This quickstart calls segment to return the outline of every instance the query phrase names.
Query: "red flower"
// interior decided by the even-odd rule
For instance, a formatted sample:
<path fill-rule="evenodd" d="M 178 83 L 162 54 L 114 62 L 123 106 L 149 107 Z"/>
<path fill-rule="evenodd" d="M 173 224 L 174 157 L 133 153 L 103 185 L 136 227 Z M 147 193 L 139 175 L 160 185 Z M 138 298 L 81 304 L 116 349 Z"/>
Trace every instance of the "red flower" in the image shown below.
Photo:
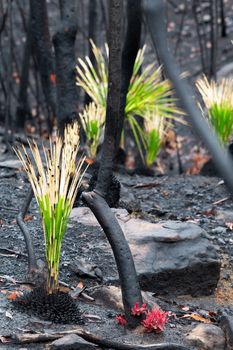
<path fill-rule="evenodd" d="M 131 310 L 131 314 L 134 316 L 139 316 L 143 314 L 143 313 L 147 313 L 148 311 L 147 305 L 145 303 L 141 305 L 143 306 L 139 307 L 139 303 L 136 303 L 132 309 Z"/>
<path fill-rule="evenodd" d="M 163 331 L 166 323 L 168 321 L 167 314 L 168 316 L 168 312 L 165 312 L 158 308 L 153 308 L 151 311 L 147 312 L 145 320 L 142 321 L 142 325 L 145 327 L 148 332 L 158 332 L 156 333 Z"/>
<path fill-rule="evenodd" d="M 119 325 L 125 326 L 127 322 L 124 315 L 120 314 L 115 317 L 115 318 Z"/>

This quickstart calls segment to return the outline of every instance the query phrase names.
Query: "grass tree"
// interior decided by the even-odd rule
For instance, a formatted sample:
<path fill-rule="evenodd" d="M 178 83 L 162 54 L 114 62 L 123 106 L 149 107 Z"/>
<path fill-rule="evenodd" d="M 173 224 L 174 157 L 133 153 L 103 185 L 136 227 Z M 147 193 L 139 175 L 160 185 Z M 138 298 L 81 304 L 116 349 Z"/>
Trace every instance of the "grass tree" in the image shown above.
<path fill-rule="evenodd" d="M 232 135 L 233 131 L 233 78 L 227 78 L 220 80 L 222 81 L 217 82 L 213 80 L 209 82 L 205 75 L 202 78 L 198 80 L 196 84 L 199 91 L 202 97 L 204 103 L 207 110 L 207 115 L 209 120 L 221 142 L 226 145 Z"/>
<path fill-rule="evenodd" d="M 39 149 L 35 141 L 29 142 L 30 154 L 24 146 L 15 148 L 15 151 L 22 163 L 23 167 L 27 174 L 33 190 L 39 209 L 43 225 L 45 244 L 45 251 L 48 270 L 48 281 L 47 286 L 49 294 L 58 289 L 58 279 L 59 265 L 62 242 L 66 229 L 71 210 L 84 173 L 83 166 L 85 158 L 80 158 L 76 166 L 76 159 L 79 148 L 79 127 L 77 123 L 67 125 L 64 132 L 64 137 L 57 135 L 54 139 L 50 138 L 50 145 L 48 149 L 43 146 L 42 156 Z M 45 165 L 43 162 L 44 157 Z"/>
<path fill-rule="evenodd" d="M 143 147 L 147 153 L 148 148 L 145 143 L 146 134 L 135 117 L 136 115 L 146 120 L 149 112 L 151 118 L 155 117 L 154 125 L 159 125 L 160 130 L 156 130 L 156 133 L 161 133 L 161 126 L 167 124 L 162 122 L 158 124 L 158 119 L 163 118 L 174 118 L 174 114 L 181 114 L 180 109 L 176 107 L 174 98 L 172 97 L 173 91 L 172 87 L 168 80 L 161 80 L 161 67 L 155 69 L 154 64 L 147 65 L 145 69 L 141 70 L 144 59 L 146 46 L 139 50 L 135 61 L 126 99 L 125 111 L 125 115 L 134 136 L 135 143 L 144 162 L 147 163 L 147 155 L 144 157 Z M 108 48 L 105 44 L 105 54 L 91 42 L 94 55 L 96 62 L 96 69 L 87 56 L 84 60 L 79 58 L 76 68 L 77 74 L 77 84 L 87 93 L 97 106 L 101 106 L 104 111 L 106 109 L 106 105 L 108 82 Z M 88 115 L 88 124 L 91 124 L 93 112 L 87 108 L 85 114 Z M 87 138 L 90 144 L 89 134 L 86 133 Z M 155 145 L 160 148 L 161 141 Z M 151 158 L 151 153 L 149 157 Z"/>
<path fill-rule="evenodd" d="M 84 108 L 83 112 L 79 114 L 81 123 L 86 136 L 87 142 L 87 152 L 89 157 L 91 158 L 95 158 L 100 139 L 103 135 L 105 119 L 105 111 L 102 106 L 93 102 L 91 102 Z"/>

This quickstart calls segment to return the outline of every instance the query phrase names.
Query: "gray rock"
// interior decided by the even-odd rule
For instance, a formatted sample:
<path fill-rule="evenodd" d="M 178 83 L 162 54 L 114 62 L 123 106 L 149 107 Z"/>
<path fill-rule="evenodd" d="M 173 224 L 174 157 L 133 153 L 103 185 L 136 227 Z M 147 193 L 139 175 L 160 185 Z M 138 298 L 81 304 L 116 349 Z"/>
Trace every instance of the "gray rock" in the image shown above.
<path fill-rule="evenodd" d="M 93 293 L 91 295 L 95 300 L 98 305 L 101 305 L 106 308 L 107 307 L 118 311 L 118 313 L 120 309 L 124 313 L 124 309 L 122 301 L 122 297 L 121 288 L 116 286 L 100 286 L 99 288 L 95 289 Z M 151 308 L 156 306 L 158 307 L 153 296 L 153 293 L 149 292 L 142 291 L 142 296 L 144 304 L 145 303 Z"/>
<path fill-rule="evenodd" d="M 209 295 L 216 287 L 219 279 L 220 271 L 220 263 L 217 257 L 215 248 L 210 243 L 206 237 L 201 235 L 195 237 L 196 232 L 195 230 L 194 238 L 175 241 L 159 241 L 153 240 L 153 236 L 147 238 L 147 231 L 144 238 L 133 241 L 129 240 L 130 246 L 134 257 L 136 268 L 141 286 L 145 290 L 161 294 L 183 295 L 188 294 L 195 296 L 200 295 Z M 158 227 L 158 236 L 161 234 Z M 190 228 L 192 232 L 193 223 Z M 186 228 L 188 224 L 184 224 Z M 164 236 L 167 240 L 167 235 Z"/>
<path fill-rule="evenodd" d="M 139 219 L 130 220 L 125 224 L 123 229 L 132 251 L 140 283 L 143 290 L 162 294 L 181 295 L 189 294 L 194 296 L 207 295 L 211 294 L 216 287 L 219 279 L 220 271 L 220 264 L 214 247 L 210 242 L 204 230 L 192 223 L 174 222 L 169 221 L 153 224 Z"/>
<path fill-rule="evenodd" d="M 227 229 L 226 227 L 219 226 L 217 227 L 213 229 L 212 228 L 212 233 L 217 234 L 222 234 L 226 233 Z"/>
<path fill-rule="evenodd" d="M 136 242 L 136 243 L 140 244 L 152 242 L 157 242 L 172 243 L 193 240 L 200 237 L 204 231 L 198 226 L 192 223 L 186 223 L 174 221 L 165 221 L 157 223 L 151 223 L 144 220 L 132 218 L 125 223 L 122 227 L 126 236 L 130 243 Z"/>
<path fill-rule="evenodd" d="M 222 328 L 225 334 L 226 338 L 226 349 L 229 350 L 233 350 L 233 316 L 223 315 L 220 320 L 220 325 Z"/>
<path fill-rule="evenodd" d="M 91 343 L 88 342 L 82 338 L 75 334 L 70 334 L 54 341 L 51 344 L 51 350 L 95 350 L 96 348 L 96 346 Z"/>
<path fill-rule="evenodd" d="M 204 350 L 224 350 L 225 348 L 225 338 L 224 333 L 221 328 L 211 324 L 200 324 L 191 331 L 186 337 L 187 342 L 191 345 L 199 347 L 203 349 Z"/>
<path fill-rule="evenodd" d="M 184 295 L 189 294 L 194 296 L 207 295 L 211 294 L 216 287 L 219 279 L 220 271 L 220 262 L 217 256 L 216 250 L 210 241 L 206 232 L 197 225 L 193 223 L 189 222 L 165 221 L 156 223 L 151 223 L 147 221 L 131 217 L 125 209 L 114 209 L 113 211 L 129 243 L 134 259 L 138 276 L 142 289 L 146 291 L 163 294 L 180 295 Z M 94 216 L 88 208 L 75 208 L 72 212 L 72 220 L 78 221 L 88 225 L 99 225 Z M 105 252 L 110 249 L 108 245 L 96 242 L 96 247 Z M 116 277 L 110 282 L 118 282 Z M 85 215 L 81 214 L 85 211 Z"/>

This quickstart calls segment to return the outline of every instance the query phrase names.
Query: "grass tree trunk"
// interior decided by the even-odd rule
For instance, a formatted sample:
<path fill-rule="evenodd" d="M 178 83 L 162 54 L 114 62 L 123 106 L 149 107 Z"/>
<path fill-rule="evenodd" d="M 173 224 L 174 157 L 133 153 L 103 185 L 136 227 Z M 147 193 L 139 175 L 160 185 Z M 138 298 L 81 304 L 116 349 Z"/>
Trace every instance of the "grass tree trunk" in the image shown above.
<path fill-rule="evenodd" d="M 119 224 L 114 215 L 108 206 L 104 198 L 108 191 L 113 167 L 113 161 L 115 150 L 115 141 L 119 127 L 118 123 L 120 107 L 121 73 L 121 47 L 122 25 L 122 14 L 123 0 L 110 0 L 109 5 L 109 63 L 108 88 L 105 131 L 102 156 L 98 176 L 96 187 L 93 192 L 83 193 L 83 199 L 91 209 L 102 227 L 111 245 L 115 258 L 119 274 L 122 292 L 122 298 L 126 317 L 129 326 L 134 327 L 141 321 L 131 315 L 131 309 L 137 302 L 142 303 L 142 299 L 140 289 L 132 256 L 130 249 Z"/>
<path fill-rule="evenodd" d="M 42 87 L 46 102 L 49 113 L 55 116 L 56 114 L 55 86 L 53 82 L 54 72 L 54 58 L 52 52 L 52 45 L 49 31 L 48 22 L 48 18 L 46 0 L 30 0 L 31 26 L 32 43 L 36 58 L 41 79 Z"/>
<path fill-rule="evenodd" d="M 89 0 L 89 5 L 88 12 L 89 10 L 88 19 L 88 39 L 92 39 L 96 46 L 97 45 L 98 47 L 97 40 L 97 33 L 98 35 L 97 28 L 98 13 L 97 8 L 97 0 Z M 93 65 L 95 65 L 95 59 L 91 44 L 89 41 L 88 46 L 88 55 Z M 91 100 L 90 96 L 86 93 L 85 96 L 84 103 L 87 104 L 91 102 Z"/>
<path fill-rule="evenodd" d="M 120 143 L 123 126 L 124 122 L 126 99 L 129 85 L 132 74 L 135 61 L 138 51 L 140 47 L 141 29 L 142 18 L 141 17 L 141 0 L 127 0 L 127 26 L 124 44 L 122 53 L 121 76 L 121 85 L 120 106 L 120 110 L 118 122 L 118 127 L 115 148 L 115 152 L 117 153 Z"/>
<path fill-rule="evenodd" d="M 58 105 L 57 115 L 59 127 L 62 131 L 65 124 L 77 117 L 78 100 L 77 89 L 75 82 L 75 42 L 77 30 L 77 0 L 60 0 L 59 2 L 60 6 L 61 20 L 60 24 L 53 38 L 54 45 L 55 49 L 56 69 L 57 99 L 57 107 Z"/>
<path fill-rule="evenodd" d="M 26 120 L 27 115 L 30 115 L 30 112 L 28 102 L 28 95 L 27 91 L 29 80 L 29 70 L 32 47 L 31 22 L 30 19 L 27 28 L 27 34 L 26 41 L 24 49 L 22 66 L 20 84 L 18 96 L 18 104 L 16 114 L 16 125 L 21 128 L 25 128 L 24 127 Z"/>

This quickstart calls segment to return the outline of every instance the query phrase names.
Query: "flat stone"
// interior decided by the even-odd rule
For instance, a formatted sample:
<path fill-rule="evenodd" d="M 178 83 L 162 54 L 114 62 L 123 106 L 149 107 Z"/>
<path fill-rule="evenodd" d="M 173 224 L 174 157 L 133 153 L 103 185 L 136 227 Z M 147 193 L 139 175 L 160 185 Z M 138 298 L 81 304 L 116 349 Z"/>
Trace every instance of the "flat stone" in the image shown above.
<path fill-rule="evenodd" d="M 113 211 L 129 243 L 134 258 L 136 269 L 141 286 L 143 290 L 155 293 L 177 295 L 184 295 L 189 294 L 193 296 L 209 295 L 213 292 L 217 285 L 220 273 L 220 262 L 217 256 L 216 250 L 210 242 L 207 233 L 196 224 L 189 222 L 162 221 L 157 223 L 152 223 L 139 219 L 131 217 L 125 209 L 114 209 Z M 86 208 L 75 208 L 72 212 L 72 219 L 87 225 L 99 225 L 90 210 Z M 107 245 L 104 246 L 98 245 L 98 249 L 110 249 Z M 85 217 L 81 214 L 85 210 Z M 113 282 L 118 280 L 110 280 Z"/>
<path fill-rule="evenodd" d="M 191 345 L 199 347 L 204 350 L 224 350 L 225 348 L 225 337 L 224 333 L 221 328 L 211 324 L 200 324 L 191 331 L 186 337 L 187 342 Z"/>
<path fill-rule="evenodd" d="M 135 241 L 139 243 L 150 242 L 177 242 L 182 241 L 193 240 L 200 237 L 203 231 L 200 227 L 192 223 L 188 223 L 169 221 L 157 223 L 151 223 L 144 220 L 136 219 L 131 219 L 123 225 L 124 232 L 129 240 L 131 242 Z"/>
<path fill-rule="evenodd" d="M 21 167 L 22 165 L 20 161 L 21 160 L 15 159 L 7 159 L 5 160 L 0 162 L 0 167 L 15 169 L 17 169 Z"/>
<path fill-rule="evenodd" d="M 220 325 L 223 330 L 225 334 L 226 340 L 226 349 L 229 350 L 233 350 L 233 316 L 223 315 L 220 320 Z"/>
<path fill-rule="evenodd" d="M 224 234 L 225 234 L 227 230 L 227 228 L 225 227 L 219 226 L 217 227 L 213 229 L 212 228 L 212 233 L 217 234 L 221 234 L 219 235 Z"/>
<path fill-rule="evenodd" d="M 96 346 L 89 342 L 88 342 L 82 338 L 75 334 L 70 334 L 68 335 L 63 337 L 52 342 L 51 345 L 51 350 L 95 350 L 96 348 Z"/>
<path fill-rule="evenodd" d="M 122 297 L 121 288 L 117 286 L 102 286 L 97 289 L 95 289 L 93 293 L 91 295 L 95 300 L 98 305 L 101 305 L 108 308 L 113 309 L 119 312 L 119 310 L 123 312 L 124 312 L 124 309 L 122 301 Z M 151 308 L 156 306 L 158 307 L 153 296 L 153 293 L 149 292 L 142 291 L 142 296 L 144 304 L 145 303 Z"/>

